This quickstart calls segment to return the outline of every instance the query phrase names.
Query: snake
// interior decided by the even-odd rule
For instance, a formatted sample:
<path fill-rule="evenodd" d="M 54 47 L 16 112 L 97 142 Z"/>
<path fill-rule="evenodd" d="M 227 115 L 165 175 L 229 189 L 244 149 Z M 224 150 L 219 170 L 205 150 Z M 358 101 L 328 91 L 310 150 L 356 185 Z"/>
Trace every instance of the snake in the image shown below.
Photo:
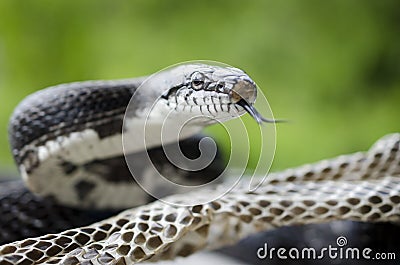
<path fill-rule="evenodd" d="M 22 204 L 34 198 L 35 205 L 45 204 L 47 211 L 65 211 L 64 214 L 44 215 L 65 227 L 65 231 L 53 232 L 48 226 L 48 231 L 38 235 L 23 234 L 28 237 L 0 246 L 0 264 L 133 264 L 144 261 L 154 262 L 189 255 L 203 249 L 214 249 L 234 243 L 252 234 L 281 226 L 328 222 L 334 220 L 352 220 L 366 222 L 400 222 L 400 133 L 394 133 L 381 138 L 366 152 L 359 152 L 269 174 L 257 189 L 249 189 L 249 180 L 244 178 L 225 194 L 228 180 L 221 183 L 217 177 L 224 171 L 222 157 L 217 153 L 213 162 L 196 171 L 184 170 L 169 162 L 160 145 L 173 145 L 177 142 L 187 156 L 197 157 L 200 153 L 193 147 L 201 144 L 201 136 L 195 136 L 206 126 L 235 118 L 248 112 L 258 124 L 278 122 L 264 117 L 253 107 L 257 96 L 257 85 L 243 70 L 227 66 L 192 63 L 170 68 L 149 77 L 107 81 L 86 81 L 59 85 L 39 91 L 27 97 L 16 108 L 10 120 L 9 130 L 11 150 L 20 173 L 30 192 L 13 183 L 7 194 L 0 189 L 0 202 Z M 77 224 L 81 211 L 118 209 L 119 213 L 91 224 Z M 165 178 L 180 184 L 174 189 L 163 190 L 164 182 L 158 183 L 154 172 L 161 172 Z M 174 121 L 161 140 L 162 123 L 167 117 Z M 14 219 L 20 229 L 28 221 L 25 214 L 19 214 L 20 220 Z M 134 173 L 136 181 L 149 183 L 150 194 L 131 178 Z M 156 170 L 147 170 L 144 157 L 149 157 Z M 129 169 L 127 156 L 139 166 L 133 171 Z M 201 185 L 188 192 L 179 189 L 186 185 Z M 147 128 L 150 135 L 143 146 L 144 131 L 139 129 Z M 24 193 L 21 201 L 10 200 L 18 193 Z M 184 123 L 187 128 L 177 136 L 177 128 Z M 164 198 L 158 201 L 153 194 L 163 194 Z M 122 138 L 130 139 L 126 147 Z M 201 186 L 216 181 L 215 185 Z M 35 216 L 37 224 L 42 217 Z M 40 207 L 31 210 L 36 213 Z"/>

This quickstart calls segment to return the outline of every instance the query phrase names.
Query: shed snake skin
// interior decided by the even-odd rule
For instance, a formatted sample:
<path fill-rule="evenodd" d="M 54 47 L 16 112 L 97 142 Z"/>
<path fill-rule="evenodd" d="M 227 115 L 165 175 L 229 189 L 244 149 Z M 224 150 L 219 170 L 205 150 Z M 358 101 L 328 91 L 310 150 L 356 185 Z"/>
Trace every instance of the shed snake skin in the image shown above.
<path fill-rule="evenodd" d="M 213 201 L 198 204 L 199 201 L 204 201 L 225 189 L 225 184 L 195 190 L 189 193 L 169 195 L 167 204 L 161 201 L 156 201 L 124 211 L 115 216 L 85 227 L 75 228 L 56 234 L 49 234 L 34 238 L 30 238 L 4 245 L 0 249 L 0 264 L 134 264 L 145 260 L 154 261 L 189 255 L 201 249 L 213 249 L 233 243 L 251 234 L 281 226 L 325 222 L 333 220 L 351 220 L 367 222 L 399 222 L 400 182 L 400 134 L 392 134 L 384 137 L 376 142 L 369 151 L 346 155 L 277 173 L 271 173 L 258 189 L 249 191 L 248 182 L 245 178 L 228 193 Z M 49 151 L 36 151 L 45 144 L 61 136 L 71 135 L 79 129 L 73 122 L 67 126 L 40 135 L 36 135 L 35 129 L 22 144 L 20 138 L 12 138 L 13 152 L 22 175 L 34 191 L 43 196 L 55 196 L 43 186 L 34 181 L 41 176 L 48 162 L 53 159 L 51 155 L 52 150 L 58 154 L 56 160 L 62 169 L 70 172 L 79 167 L 90 169 L 93 164 L 93 160 L 77 166 L 67 159 L 73 157 L 61 152 L 77 146 L 71 144 L 59 149 L 53 146 L 49 147 Z M 253 86 L 245 74 L 236 70 L 227 69 L 235 72 L 235 77 L 242 76 L 238 79 L 247 83 L 236 88 L 234 81 L 230 91 L 231 104 L 236 104 L 244 99 L 248 103 L 237 109 L 240 115 L 246 110 L 260 123 L 263 119 L 252 106 L 255 99 Z M 97 196 L 89 197 L 89 203 L 83 202 L 82 196 L 91 191 L 96 192 L 96 187 L 85 192 L 75 188 L 74 198 L 68 198 L 68 193 L 60 194 L 59 202 L 74 206 L 81 205 L 85 208 L 95 207 L 104 208 L 113 207 L 120 198 L 107 202 L 99 201 Z M 92 116 L 100 121 L 88 120 L 85 124 L 94 124 L 93 128 L 97 128 L 97 140 L 112 137 L 111 133 L 104 133 L 102 125 L 110 126 L 116 122 L 101 123 L 107 119 L 92 112 Z M 109 113 L 107 118 L 113 119 L 117 107 L 113 105 L 112 110 L 99 109 L 100 113 Z M 26 109 L 17 108 L 16 117 L 30 109 L 37 113 L 28 100 Z M 83 175 L 77 173 L 70 186 L 75 187 L 72 183 L 80 183 Z M 122 207 L 135 204 L 147 203 L 136 198 L 133 202 L 127 202 Z M 173 93 L 177 94 L 177 90 L 164 90 L 165 100 Z M 126 87 L 128 83 L 111 83 L 130 91 L 132 87 Z M 17 134 L 18 128 L 22 128 L 21 122 L 10 131 Z M 202 72 L 207 66 L 202 65 L 195 72 Z M 110 162 L 110 156 L 105 156 L 100 158 Z M 39 94 L 42 101 L 48 92 L 43 92 L 44 96 Z M 55 168 L 50 174 L 58 174 Z M 202 88 L 194 91 L 204 93 Z M 180 174 L 185 179 L 190 175 Z M 94 206 L 96 199 L 100 204 Z M 69 139 L 62 138 L 67 144 Z M 91 87 L 100 87 L 98 83 Z M 203 126 L 207 122 L 200 120 Z M 81 83 L 72 86 L 80 87 Z M 217 84 L 222 80 L 214 80 Z"/>

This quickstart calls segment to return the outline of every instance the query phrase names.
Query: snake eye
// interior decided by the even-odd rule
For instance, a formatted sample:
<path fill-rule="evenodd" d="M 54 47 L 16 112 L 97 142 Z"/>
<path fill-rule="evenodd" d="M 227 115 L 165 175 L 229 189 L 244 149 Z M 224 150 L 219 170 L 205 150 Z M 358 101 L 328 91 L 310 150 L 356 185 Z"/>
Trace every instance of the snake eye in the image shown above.
<path fill-rule="evenodd" d="M 195 90 L 199 90 L 203 88 L 204 86 L 205 81 L 205 77 L 202 73 L 198 72 L 194 72 L 191 78 L 191 87 Z"/>

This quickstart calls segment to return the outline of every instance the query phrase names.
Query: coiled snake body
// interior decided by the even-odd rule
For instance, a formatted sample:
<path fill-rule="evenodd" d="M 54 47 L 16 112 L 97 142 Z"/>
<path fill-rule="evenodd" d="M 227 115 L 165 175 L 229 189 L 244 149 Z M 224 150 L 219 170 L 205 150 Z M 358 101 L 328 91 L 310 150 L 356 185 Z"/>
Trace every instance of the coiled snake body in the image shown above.
<path fill-rule="evenodd" d="M 115 216 L 88 226 L 15 242 L 0 247 L 0 264 L 130 264 L 145 260 L 153 261 L 187 255 L 204 248 L 212 249 L 235 242 L 252 233 L 285 225 L 316 223 L 339 219 L 345 219 L 370 222 L 398 222 L 400 195 L 400 134 L 393 134 L 379 140 L 368 152 L 342 156 L 278 173 L 271 173 L 259 189 L 250 191 L 245 181 L 222 197 L 218 197 L 224 185 L 203 188 L 167 197 L 168 205 L 161 201 L 150 202 L 151 198 L 134 183 L 124 161 L 121 139 L 122 131 L 133 143 L 123 150 L 133 154 L 133 161 L 142 161 L 143 135 L 135 129 L 148 119 L 152 133 L 160 134 L 159 121 L 171 114 L 174 121 L 191 119 L 188 129 L 177 138 L 167 134 L 165 140 L 170 144 L 179 139 L 189 154 L 199 141 L 187 138 L 204 126 L 219 120 L 228 120 L 247 111 L 259 122 L 266 121 L 253 107 L 256 96 L 256 85 L 242 70 L 227 67 L 192 64 L 168 69 L 149 82 L 145 90 L 138 89 L 144 78 L 117 81 L 85 82 L 58 86 L 34 94 L 21 103 L 11 119 L 10 138 L 13 154 L 23 177 L 33 192 L 66 205 L 87 208 L 125 208 L 147 203 L 146 205 L 126 210 Z M 197 171 L 185 171 L 169 163 L 156 147 L 161 143 L 153 134 L 146 143 L 156 168 L 168 178 L 182 184 L 202 184 L 216 178 L 223 170 L 218 160 Z M 123 121 L 125 111 L 131 97 L 135 104 Z M 146 168 L 141 168 L 139 176 L 151 178 Z M 163 187 L 154 183 L 150 188 L 156 191 Z M 163 195 L 181 192 L 169 189 Z M 219 198 L 208 202 L 213 197 Z"/>

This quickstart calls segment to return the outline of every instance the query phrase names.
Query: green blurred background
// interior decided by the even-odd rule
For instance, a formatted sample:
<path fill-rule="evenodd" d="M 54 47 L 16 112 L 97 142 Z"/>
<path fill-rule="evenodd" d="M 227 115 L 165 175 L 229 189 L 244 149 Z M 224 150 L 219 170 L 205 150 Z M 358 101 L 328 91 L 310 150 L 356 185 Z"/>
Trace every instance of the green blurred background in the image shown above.
<path fill-rule="evenodd" d="M 280 169 L 333 156 L 338 154 L 367 149 L 376 139 L 387 133 L 400 131 L 400 1 L 357 1 L 353 0 L 321 1 L 316 0 L 296 1 L 222 1 L 218 0 L 196 1 L 165 1 L 147 0 L 111 1 L 89 0 L 58 1 L 48 0 L 34 1 L 2 0 L 0 7 L 0 168 L 14 170 L 7 142 L 7 125 L 10 114 L 19 101 L 30 93 L 50 85 L 79 80 L 124 78 L 150 74 L 172 64 L 184 61 L 202 59 L 221 61 L 243 69 L 254 79 L 265 93 L 276 117 L 289 119 L 291 123 L 277 126 L 277 149 L 273 169 Z"/>

